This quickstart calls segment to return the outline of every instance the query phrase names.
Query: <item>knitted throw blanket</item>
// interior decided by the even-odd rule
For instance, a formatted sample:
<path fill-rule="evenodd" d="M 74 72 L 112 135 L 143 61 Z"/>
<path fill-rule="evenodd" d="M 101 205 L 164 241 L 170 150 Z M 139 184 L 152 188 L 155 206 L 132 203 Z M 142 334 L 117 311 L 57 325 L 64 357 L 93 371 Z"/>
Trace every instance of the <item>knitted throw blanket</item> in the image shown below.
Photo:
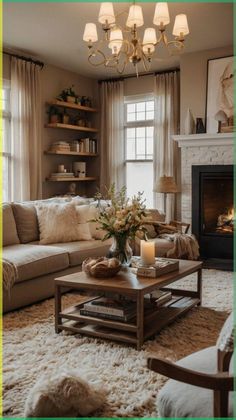
<path fill-rule="evenodd" d="M 199 247 L 198 243 L 196 239 L 193 235 L 179 233 L 176 233 L 172 234 L 163 234 L 158 237 L 163 238 L 168 240 L 174 243 L 174 247 L 167 252 L 167 257 L 172 258 L 180 258 L 184 257 L 190 260 L 197 260 L 199 257 Z"/>
<path fill-rule="evenodd" d="M 3 290 L 9 294 L 10 294 L 11 289 L 13 286 L 18 277 L 18 273 L 17 268 L 14 263 L 4 258 L 3 258 L 2 262 L 3 266 L 2 265 L 3 273 Z"/>

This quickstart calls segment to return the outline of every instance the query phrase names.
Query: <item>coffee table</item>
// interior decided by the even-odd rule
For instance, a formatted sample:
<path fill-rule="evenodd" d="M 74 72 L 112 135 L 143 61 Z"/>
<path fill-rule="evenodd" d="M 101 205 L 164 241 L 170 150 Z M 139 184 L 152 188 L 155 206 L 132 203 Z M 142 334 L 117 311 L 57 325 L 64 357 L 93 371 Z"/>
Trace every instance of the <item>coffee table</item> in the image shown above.
<path fill-rule="evenodd" d="M 201 305 L 202 273 L 202 262 L 179 260 L 179 269 L 175 271 L 156 278 L 137 277 L 133 270 L 129 268 L 122 269 L 116 276 L 108 279 L 99 279 L 87 276 L 84 272 L 80 272 L 71 274 L 61 277 L 55 279 L 55 331 L 58 333 L 64 330 L 86 335 L 96 337 L 125 342 L 136 345 L 138 350 L 140 350 L 144 341 L 152 336 L 196 305 Z M 136 317 L 127 323 L 111 320 L 92 317 L 81 315 L 80 311 L 85 301 L 62 311 L 61 306 L 61 300 L 63 291 L 68 288 L 92 292 L 98 294 L 107 292 L 129 297 L 136 300 Z M 169 290 L 172 292 L 172 299 L 161 307 L 150 310 L 146 313 L 144 309 L 144 295 L 152 292 L 156 289 Z M 168 287 L 168 285 L 193 273 L 196 273 L 197 286 L 195 291 L 182 290 Z M 87 301 L 91 300 L 93 296 L 88 296 Z"/>

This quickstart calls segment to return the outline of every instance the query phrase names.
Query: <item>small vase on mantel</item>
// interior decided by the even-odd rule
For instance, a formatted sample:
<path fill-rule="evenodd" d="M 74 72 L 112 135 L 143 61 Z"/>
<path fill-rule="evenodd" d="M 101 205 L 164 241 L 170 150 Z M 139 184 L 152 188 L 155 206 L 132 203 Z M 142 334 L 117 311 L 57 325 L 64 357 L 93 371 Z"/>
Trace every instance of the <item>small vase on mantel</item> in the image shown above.
<path fill-rule="evenodd" d="M 203 123 L 203 119 L 201 118 L 196 118 L 196 133 L 199 134 L 205 133 L 205 128 Z"/>
<path fill-rule="evenodd" d="M 129 238 L 125 235 L 115 235 L 117 236 L 113 236 L 113 242 L 109 250 L 108 255 L 109 258 L 116 258 L 121 262 L 122 266 L 128 267 L 130 264 L 133 253 L 129 243 Z"/>
<path fill-rule="evenodd" d="M 190 109 L 188 108 L 186 115 L 184 126 L 184 130 L 186 135 L 193 134 L 195 133 L 195 123 L 193 115 Z"/>

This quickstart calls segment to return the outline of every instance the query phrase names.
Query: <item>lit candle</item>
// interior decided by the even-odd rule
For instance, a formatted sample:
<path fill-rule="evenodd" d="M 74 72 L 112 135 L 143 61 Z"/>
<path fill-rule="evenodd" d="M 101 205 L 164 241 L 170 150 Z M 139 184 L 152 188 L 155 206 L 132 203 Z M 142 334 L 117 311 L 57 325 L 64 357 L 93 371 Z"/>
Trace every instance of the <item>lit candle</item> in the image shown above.
<path fill-rule="evenodd" d="M 149 241 L 141 240 L 141 263 L 144 265 L 151 265 L 155 263 L 155 245 L 153 241 Z"/>

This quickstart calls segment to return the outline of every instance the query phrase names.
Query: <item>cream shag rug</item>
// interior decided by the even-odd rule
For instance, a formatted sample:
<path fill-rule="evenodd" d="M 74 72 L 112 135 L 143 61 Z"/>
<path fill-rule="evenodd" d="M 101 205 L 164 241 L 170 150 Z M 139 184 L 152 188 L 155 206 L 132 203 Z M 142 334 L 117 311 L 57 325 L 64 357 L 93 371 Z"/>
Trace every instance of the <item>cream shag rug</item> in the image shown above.
<path fill-rule="evenodd" d="M 63 367 L 73 369 L 81 374 L 94 383 L 99 383 L 107 392 L 107 404 L 98 412 L 93 415 L 97 417 L 158 417 L 158 409 L 156 401 L 158 392 L 167 379 L 148 370 L 146 366 L 147 356 L 161 356 L 175 361 L 193 352 L 215 344 L 219 332 L 226 318 L 232 307 L 233 293 L 233 273 L 213 270 L 203 270 L 203 306 L 195 308 L 186 315 L 169 326 L 153 339 L 145 342 L 141 352 L 127 345 L 63 333 L 57 335 L 54 331 L 54 300 L 51 299 L 25 309 L 4 316 L 3 377 L 3 415 L 9 417 L 23 417 L 25 401 L 28 393 L 32 386 L 43 373 L 50 376 L 52 372 L 60 371 Z M 79 297 L 69 294 L 63 298 L 66 305 L 73 303 Z M 196 277 L 192 275 L 186 278 L 185 284 L 191 289 Z"/>

